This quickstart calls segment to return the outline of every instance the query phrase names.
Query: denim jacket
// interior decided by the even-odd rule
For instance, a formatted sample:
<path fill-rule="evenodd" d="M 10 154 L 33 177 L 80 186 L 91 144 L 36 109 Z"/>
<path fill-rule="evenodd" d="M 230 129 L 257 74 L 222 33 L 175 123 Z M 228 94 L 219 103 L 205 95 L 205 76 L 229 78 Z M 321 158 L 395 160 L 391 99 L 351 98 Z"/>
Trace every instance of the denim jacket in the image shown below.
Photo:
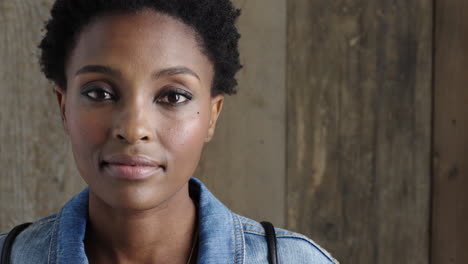
<path fill-rule="evenodd" d="M 198 203 L 199 231 L 199 250 L 197 264 L 218 264 L 222 263 L 245 264 L 267 263 L 267 246 L 263 227 L 256 221 L 243 217 L 232 212 L 213 196 L 203 183 L 193 177 L 190 181 L 190 196 Z M 88 263 L 83 242 L 85 234 L 88 215 L 88 198 L 89 188 L 87 188 L 71 199 L 58 213 L 42 219 L 32 224 L 19 235 L 14 242 L 11 257 L 12 263 L 31 264 L 45 263 L 52 264 L 81 264 Z M 286 263 L 299 264 L 303 263 L 324 264 L 338 263 L 324 250 L 305 236 L 282 229 L 276 227 L 277 242 L 279 263 Z M 7 233 L 0 234 L 0 250 L 3 245 Z"/>

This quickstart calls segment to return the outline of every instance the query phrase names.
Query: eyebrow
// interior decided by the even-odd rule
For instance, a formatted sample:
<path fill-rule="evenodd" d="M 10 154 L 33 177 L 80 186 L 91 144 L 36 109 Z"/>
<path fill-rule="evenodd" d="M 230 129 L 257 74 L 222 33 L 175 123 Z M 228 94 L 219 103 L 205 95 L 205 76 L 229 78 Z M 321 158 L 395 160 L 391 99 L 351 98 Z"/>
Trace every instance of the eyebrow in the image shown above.
<path fill-rule="evenodd" d="M 114 77 L 119 77 L 122 75 L 120 71 L 111 68 L 111 67 L 99 65 L 88 65 L 83 67 L 76 72 L 75 76 L 82 74 L 91 73 L 100 73 L 113 76 Z"/>
<path fill-rule="evenodd" d="M 118 70 L 112 68 L 108 66 L 98 65 L 88 65 L 83 67 L 76 72 L 75 76 L 78 75 L 88 73 L 100 73 L 113 76 L 114 77 L 121 77 L 122 73 Z M 200 77 L 193 71 L 186 67 L 182 66 L 175 66 L 177 67 L 172 67 L 161 70 L 152 74 L 152 79 L 158 79 L 162 77 L 182 74 L 186 74 L 191 75 L 200 80 Z"/>
<path fill-rule="evenodd" d="M 186 67 L 180 66 L 176 67 L 173 67 L 161 70 L 161 71 L 156 72 L 151 76 L 155 79 L 157 79 L 166 76 L 171 76 L 181 74 L 186 74 L 191 75 L 195 77 L 199 80 L 200 80 L 200 77 L 193 71 Z"/>

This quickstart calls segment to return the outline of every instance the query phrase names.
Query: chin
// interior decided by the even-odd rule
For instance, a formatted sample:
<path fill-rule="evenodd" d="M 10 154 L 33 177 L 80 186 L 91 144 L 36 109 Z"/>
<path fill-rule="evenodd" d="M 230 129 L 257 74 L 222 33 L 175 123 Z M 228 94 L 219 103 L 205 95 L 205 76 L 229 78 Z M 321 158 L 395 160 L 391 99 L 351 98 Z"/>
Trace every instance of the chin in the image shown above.
<path fill-rule="evenodd" d="M 114 209 L 118 209 L 132 211 L 143 211 L 157 208 L 158 207 L 163 207 L 163 205 L 167 199 L 167 196 L 170 196 L 166 188 L 165 192 L 158 191 L 159 188 L 151 187 L 147 185 L 133 184 L 124 184 L 126 185 L 113 186 L 109 188 L 103 189 L 94 188 L 90 187 L 94 194 L 106 205 Z"/>

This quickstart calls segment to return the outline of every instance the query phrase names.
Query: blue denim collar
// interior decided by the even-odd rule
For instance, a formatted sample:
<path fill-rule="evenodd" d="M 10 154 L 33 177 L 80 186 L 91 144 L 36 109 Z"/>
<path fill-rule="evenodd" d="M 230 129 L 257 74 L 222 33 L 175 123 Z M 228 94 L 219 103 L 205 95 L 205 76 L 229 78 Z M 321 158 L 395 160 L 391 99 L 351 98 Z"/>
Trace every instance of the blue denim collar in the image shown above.
<path fill-rule="evenodd" d="M 53 230 L 49 255 L 49 264 L 69 263 L 71 264 L 75 263 L 83 264 L 88 262 L 85 252 L 84 243 L 83 241 L 85 237 L 86 227 L 88 216 L 88 207 L 89 189 L 88 187 L 70 200 L 57 215 L 57 216 Z"/>
<path fill-rule="evenodd" d="M 192 198 L 198 205 L 199 235 L 199 240 L 198 263 L 208 264 L 213 263 L 232 263 L 239 264 L 244 262 L 245 248 L 243 229 L 239 218 L 234 214 L 219 201 L 213 195 L 199 179 L 192 178 L 189 183 L 190 194 Z M 86 227 L 88 216 L 88 206 L 89 188 L 87 187 L 67 203 L 58 214 L 52 233 L 51 245 L 49 255 L 49 264 L 83 264 L 88 262 L 85 252 L 83 241 L 85 237 Z"/>
<path fill-rule="evenodd" d="M 190 182 L 190 192 L 192 199 L 198 203 L 198 216 L 200 232 L 199 241 L 199 254 L 197 263 L 243 263 L 244 259 L 244 235 L 240 219 L 234 214 L 217 199 L 213 195 L 197 178 L 192 178 Z"/>

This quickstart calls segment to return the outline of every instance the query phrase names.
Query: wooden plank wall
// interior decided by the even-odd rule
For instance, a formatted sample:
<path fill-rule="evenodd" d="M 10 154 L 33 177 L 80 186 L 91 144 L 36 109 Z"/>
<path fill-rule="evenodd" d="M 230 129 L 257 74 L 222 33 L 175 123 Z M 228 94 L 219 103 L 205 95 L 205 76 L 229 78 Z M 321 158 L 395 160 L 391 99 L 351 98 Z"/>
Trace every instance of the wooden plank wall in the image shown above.
<path fill-rule="evenodd" d="M 28 221 L 32 221 L 56 211 L 75 193 L 79 191 L 84 185 L 75 169 L 70 149 L 61 127 L 61 123 L 57 105 L 52 93 L 52 87 L 40 73 L 37 61 L 38 54 L 37 47 L 40 37 L 42 24 L 48 16 L 51 0 L 45 1 L 29 0 L 25 1 L 4 0 L 0 2 L 0 135 L 0 208 L 0 232 L 6 231 L 16 224 Z"/>
<path fill-rule="evenodd" d="M 205 182 L 220 199 L 236 212 L 258 220 L 268 220 L 279 226 L 284 226 L 286 146 L 286 34 L 286 0 L 235 0 L 234 3 L 243 10 L 238 25 L 242 36 L 240 44 L 241 63 L 245 66 L 239 74 L 239 94 L 227 98 L 214 139 L 208 144 L 198 168 L 196 175 Z"/>
<path fill-rule="evenodd" d="M 430 169 L 431 123 L 432 4 L 429 0 L 328 1 L 295 0 L 288 2 L 288 35 L 287 86 L 288 101 L 287 184 L 287 227 L 305 233 L 333 252 L 336 258 L 346 263 L 429 263 Z"/>
<path fill-rule="evenodd" d="M 434 151 L 433 155 L 434 163 L 432 246 L 432 264 L 461 264 L 468 263 L 468 227 L 467 223 L 468 215 L 468 161 L 468 90 L 467 86 L 468 80 L 468 19 L 467 15 L 468 9 L 468 2 L 464 0 L 436 0 L 435 73 L 434 98 L 435 102 L 434 113 Z"/>

